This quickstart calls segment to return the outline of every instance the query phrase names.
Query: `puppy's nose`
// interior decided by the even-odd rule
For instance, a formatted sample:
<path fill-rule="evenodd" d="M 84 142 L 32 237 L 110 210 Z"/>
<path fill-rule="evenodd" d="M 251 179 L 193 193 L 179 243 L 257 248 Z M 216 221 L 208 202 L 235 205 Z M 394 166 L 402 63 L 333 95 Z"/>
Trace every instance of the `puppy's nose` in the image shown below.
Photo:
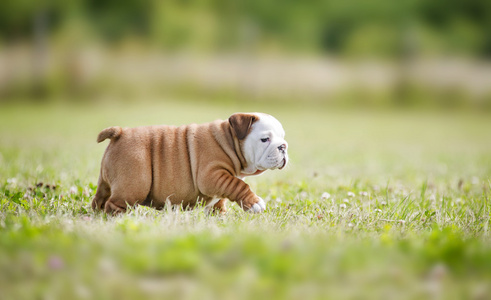
<path fill-rule="evenodd" d="M 279 146 L 278 145 L 278 150 L 283 153 L 285 152 L 287 146 L 285 145 L 287 144 L 283 144 Z"/>

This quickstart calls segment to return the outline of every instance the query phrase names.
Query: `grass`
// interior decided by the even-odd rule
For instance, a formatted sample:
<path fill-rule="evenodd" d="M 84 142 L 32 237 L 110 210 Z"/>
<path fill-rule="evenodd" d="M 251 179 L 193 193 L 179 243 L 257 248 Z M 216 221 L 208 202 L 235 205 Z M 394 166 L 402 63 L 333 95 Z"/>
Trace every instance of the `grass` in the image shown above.
<path fill-rule="evenodd" d="M 118 298 L 249 299 L 395 298 L 400 299 L 485 299 L 491 297 L 490 189 L 491 185 L 491 118 L 483 113 L 331 110 L 323 107 L 296 106 L 276 107 L 270 104 L 234 104 L 226 105 L 169 101 L 162 103 L 122 104 L 95 104 L 87 106 L 3 106 L 0 113 L 0 299 L 114 299 Z M 122 216 L 112 217 L 90 211 L 90 202 L 95 192 L 100 161 L 105 147 L 94 142 L 98 132 L 110 125 L 133 126 L 164 123 L 180 124 L 224 118 L 236 111 L 264 111 L 275 115 L 284 125 L 290 146 L 291 165 L 285 170 L 272 172 L 247 180 L 255 192 L 267 201 L 267 211 L 259 216 L 242 212 L 234 203 L 226 216 L 207 216 L 202 209 L 186 211 L 168 207 L 162 211 L 139 207 Z"/>

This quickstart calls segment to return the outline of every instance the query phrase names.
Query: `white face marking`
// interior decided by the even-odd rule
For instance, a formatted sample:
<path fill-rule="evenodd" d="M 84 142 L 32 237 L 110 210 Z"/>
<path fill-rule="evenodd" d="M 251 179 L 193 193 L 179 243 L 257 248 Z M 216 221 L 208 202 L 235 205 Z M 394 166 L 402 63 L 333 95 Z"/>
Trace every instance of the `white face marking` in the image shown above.
<path fill-rule="evenodd" d="M 288 144 L 285 140 L 285 132 L 280 122 L 272 116 L 261 113 L 253 113 L 259 116 L 259 120 L 253 124 L 250 132 L 244 141 L 243 146 L 243 150 L 248 166 L 244 171 L 245 174 L 254 174 L 257 170 L 276 169 L 282 169 L 288 162 L 288 156 L 287 152 Z"/>

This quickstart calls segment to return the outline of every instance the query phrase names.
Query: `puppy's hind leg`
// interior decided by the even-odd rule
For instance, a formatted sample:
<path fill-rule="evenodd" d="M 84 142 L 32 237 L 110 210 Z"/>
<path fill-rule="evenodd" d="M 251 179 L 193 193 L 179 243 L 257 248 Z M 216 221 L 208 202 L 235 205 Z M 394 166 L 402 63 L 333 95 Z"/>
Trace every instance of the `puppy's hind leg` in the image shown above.
<path fill-rule="evenodd" d="M 113 197 L 111 197 L 105 204 L 104 209 L 105 213 L 114 215 L 119 213 L 123 213 L 126 212 L 127 206 L 131 204 L 121 200 L 122 199 L 117 199 Z"/>
<path fill-rule="evenodd" d="M 113 214 L 122 213 L 126 212 L 127 207 L 135 207 L 133 206 L 146 202 L 144 201 L 148 198 L 148 194 L 150 189 L 150 180 L 140 180 L 137 182 L 133 182 L 133 184 L 122 182 L 116 186 L 112 186 L 111 195 L 107 201 L 104 205 L 104 211 L 109 214 Z"/>
<path fill-rule="evenodd" d="M 96 193 L 94 198 L 92 202 L 92 209 L 96 211 L 104 209 L 105 204 L 107 200 L 110 196 L 111 194 L 111 190 L 109 185 L 101 178 L 99 178 L 99 181 Z"/>
<path fill-rule="evenodd" d="M 136 198 L 120 197 L 112 195 L 105 203 L 104 207 L 104 211 L 108 214 L 112 214 L 125 213 L 127 209 L 127 207 L 133 207 L 141 203 L 146 199 L 144 198 Z"/>

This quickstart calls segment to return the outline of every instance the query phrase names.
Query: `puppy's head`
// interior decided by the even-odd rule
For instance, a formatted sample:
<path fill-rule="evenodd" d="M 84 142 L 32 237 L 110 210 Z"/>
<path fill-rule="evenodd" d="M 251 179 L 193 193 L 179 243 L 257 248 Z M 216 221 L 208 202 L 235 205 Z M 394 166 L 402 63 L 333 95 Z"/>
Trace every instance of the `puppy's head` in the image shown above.
<path fill-rule="evenodd" d="M 230 124 L 240 142 L 242 150 L 247 166 L 244 171 L 245 174 L 252 174 L 256 172 L 271 169 L 282 169 L 288 164 L 288 156 L 287 152 L 288 144 L 285 140 L 285 132 L 281 124 L 277 119 L 270 115 L 262 113 L 236 113 L 229 118 Z"/>

